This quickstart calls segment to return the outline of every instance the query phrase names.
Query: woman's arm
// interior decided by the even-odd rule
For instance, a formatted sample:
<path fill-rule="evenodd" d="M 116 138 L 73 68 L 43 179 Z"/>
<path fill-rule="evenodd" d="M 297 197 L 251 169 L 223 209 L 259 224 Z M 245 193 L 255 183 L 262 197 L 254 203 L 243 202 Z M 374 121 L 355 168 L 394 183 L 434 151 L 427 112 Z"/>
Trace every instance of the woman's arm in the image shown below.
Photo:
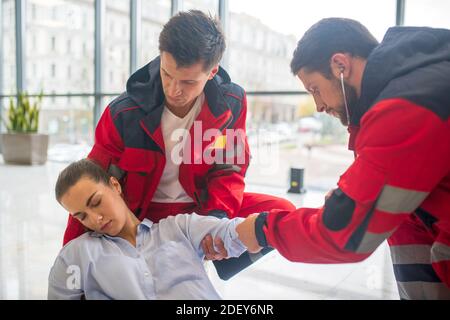
<path fill-rule="evenodd" d="M 200 257 L 205 256 L 201 246 L 202 239 L 208 234 L 212 235 L 213 239 L 218 238 L 222 239 L 224 246 L 228 253 L 228 257 L 238 257 L 247 249 L 240 240 L 236 231 L 236 226 L 245 219 L 241 218 L 228 219 L 226 218 L 221 219 L 213 216 L 202 216 L 194 213 L 192 214 L 180 214 L 173 217 L 174 222 L 175 222 L 189 240 Z M 171 218 L 168 218 L 167 221 L 168 223 Z"/>
<path fill-rule="evenodd" d="M 50 272 L 49 278 L 48 295 L 48 300 L 80 300 L 84 298 L 84 293 L 81 288 L 81 274 L 80 267 L 74 264 L 68 265 L 61 255 L 57 257 L 57 258 Z"/>

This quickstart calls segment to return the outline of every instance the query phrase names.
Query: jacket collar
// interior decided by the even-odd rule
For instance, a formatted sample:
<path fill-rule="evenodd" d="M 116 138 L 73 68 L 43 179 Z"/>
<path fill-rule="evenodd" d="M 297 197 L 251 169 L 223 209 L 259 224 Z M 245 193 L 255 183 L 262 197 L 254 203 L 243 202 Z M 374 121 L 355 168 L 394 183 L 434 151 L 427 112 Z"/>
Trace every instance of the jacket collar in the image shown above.
<path fill-rule="evenodd" d="M 159 126 L 164 106 L 164 95 L 160 73 L 160 57 L 158 57 L 148 64 L 135 72 L 129 79 L 127 83 L 127 94 L 145 111 L 146 115 L 142 122 L 150 133 L 154 133 Z M 229 76 L 223 68 L 219 66 L 219 70 L 215 77 L 207 82 L 204 89 L 205 96 L 210 113 L 216 118 L 220 117 L 230 109 L 230 108 L 224 97 L 225 87 L 231 81 Z"/>
<path fill-rule="evenodd" d="M 164 95 L 160 73 L 160 57 L 158 57 L 148 64 L 134 73 L 127 82 L 127 93 L 141 108 L 146 114 L 141 120 L 141 126 L 144 130 L 159 146 L 162 152 L 164 149 L 164 144 L 161 126 L 161 119 L 164 108 Z M 215 77 L 207 82 L 204 89 L 205 97 L 205 102 L 197 119 L 202 121 L 203 129 L 214 127 L 219 129 L 228 122 L 231 115 L 231 109 L 224 96 L 226 87 L 231 81 L 229 76 L 223 68 L 219 67 L 219 70 Z"/>
<path fill-rule="evenodd" d="M 146 218 L 138 225 L 138 232 L 142 229 L 146 230 L 150 230 L 152 226 L 154 223 L 150 220 Z M 105 237 L 113 240 L 119 238 L 116 236 L 110 236 L 106 234 L 93 231 L 90 234 L 90 236 L 98 238 Z"/>
<path fill-rule="evenodd" d="M 445 29 L 437 29 L 425 27 L 391 27 L 386 33 L 382 41 L 371 53 L 368 58 L 364 72 L 361 87 L 361 95 L 357 104 L 351 112 L 351 121 L 352 125 L 359 125 L 361 118 L 377 100 L 379 95 L 389 84 L 392 80 L 403 76 L 419 68 L 423 68 L 429 65 L 442 61 L 446 61 L 450 60 L 450 31 Z"/>

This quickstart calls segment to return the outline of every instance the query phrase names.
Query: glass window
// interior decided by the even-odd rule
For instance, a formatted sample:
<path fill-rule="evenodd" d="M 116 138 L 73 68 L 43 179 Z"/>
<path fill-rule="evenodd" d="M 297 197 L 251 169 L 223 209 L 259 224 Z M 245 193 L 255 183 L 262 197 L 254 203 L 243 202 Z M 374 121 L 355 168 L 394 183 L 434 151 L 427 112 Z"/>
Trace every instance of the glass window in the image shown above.
<path fill-rule="evenodd" d="M 25 59 L 26 63 L 26 82 L 27 91 L 31 93 L 48 92 L 65 93 L 69 92 L 88 93 L 92 92 L 94 87 L 94 0 L 77 1 L 69 0 L 50 1 L 36 0 L 26 0 L 26 31 L 27 43 Z M 74 66 L 70 78 L 65 72 L 69 66 Z M 37 64 L 37 68 L 32 68 L 33 64 Z"/>
<path fill-rule="evenodd" d="M 387 28 L 395 24 L 396 0 L 385 0 L 374 2 L 364 2 L 356 0 L 329 1 L 321 0 L 311 2 L 280 0 L 274 5 L 273 1 L 265 0 L 230 0 L 229 5 L 230 10 L 228 43 L 229 59 L 229 72 L 233 80 L 243 86 L 248 90 L 300 90 L 299 82 L 291 75 L 289 65 L 297 42 L 307 29 L 322 18 L 337 16 L 355 19 L 363 23 L 380 41 Z"/>
<path fill-rule="evenodd" d="M 297 42 L 308 28 L 321 19 L 328 17 L 345 17 L 355 19 L 363 23 L 380 41 L 388 27 L 395 25 L 396 7 L 396 0 L 384 0 L 377 2 L 363 2 L 355 0 L 343 0 L 338 2 L 322 0 L 312 2 L 279 0 L 275 6 L 272 0 L 250 0 L 244 1 L 230 0 L 229 32 L 228 36 L 229 72 L 232 80 L 242 86 L 248 91 L 295 91 L 304 90 L 299 80 L 290 73 L 290 62 Z M 289 168 L 294 167 L 305 168 L 304 182 L 309 188 L 324 191 L 334 188 L 339 177 L 353 161 L 353 154 L 347 150 L 347 132 L 338 120 L 325 114 L 318 114 L 312 97 L 308 95 L 289 96 L 285 95 L 256 95 L 248 94 L 248 129 L 249 141 L 253 157 L 246 179 L 247 183 L 289 188 Z"/>
<path fill-rule="evenodd" d="M 164 24 L 169 20 L 171 12 L 171 0 L 157 0 L 155 1 L 142 1 L 141 9 L 142 13 L 141 17 L 142 21 L 141 38 L 141 51 L 139 65 L 142 66 L 146 64 L 159 55 L 158 43 L 159 35 Z"/>
<path fill-rule="evenodd" d="M 57 65 L 53 64 L 51 66 L 51 77 L 54 78 L 56 77 L 56 66 Z"/>
<path fill-rule="evenodd" d="M 104 92 L 121 92 L 125 90 L 127 80 L 130 73 L 130 1 L 122 0 L 107 0 L 106 5 L 105 34 L 104 71 L 103 73 L 106 77 L 103 82 Z"/>
<path fill-rule="evenodd" d="M 184 0 L 183 3 L 182 7 L 183 11 L 187 11 L 193 9 L 200 10 L 206 13 L 210 13 L 213 17 L 217 15 L 218 15 L 218 11 L 219 1 L 217 0 Z"/>
<path fill-rule="evenodd" d="M 50 142 L 51 146 L 63 143 L 87 145 L 91 145 L 94 139 L 93 116 L 94 97 L 72 97 L 69 99 L 66 97 L 45 97 L 42 101 L 42 109 L 40 115 L 40 127 L 39 131 L 50 134 Z"/>
<path fill-rule="evenodd" d="M 16 48 L 15 25 L 15 0 L 2 0 L 3 8 L 2 9 L 3 34 L 3 50 L 2 54 L 3 58 L 2 64 L 2 77 L 3 87 L 0 91 L 5 95 L 14 94 L 16 91 Z"/>
<path fill-rule="evenodd" d="M 440 28 L 450 28 L 449 12 L 450 12 L 450 2 L 447 0 L 435 0 L 431 1 L 411 0 L 407 0 L 405 7 L 405 25 L 414 26 L 424 26 Z"/>
<path fill-rule="evenodd" d="M 284 188 L 288 189 L 290 167 L 305 169 L 304 181 L 305 187 L 325 192 L 336 185 L 339 175 L 343 173 L 353 160 L 353 154 L 346 149 L 347 136 L 346 130 L 338 120 L 325 114 L 316 114 L 314 100 L 308 95 L 289 96 L 285 95 L 249 95 L 248 99 L 247 132 L 252 158 L 251 164 L 246 175 L 246 182 L 250 184 Z"/>

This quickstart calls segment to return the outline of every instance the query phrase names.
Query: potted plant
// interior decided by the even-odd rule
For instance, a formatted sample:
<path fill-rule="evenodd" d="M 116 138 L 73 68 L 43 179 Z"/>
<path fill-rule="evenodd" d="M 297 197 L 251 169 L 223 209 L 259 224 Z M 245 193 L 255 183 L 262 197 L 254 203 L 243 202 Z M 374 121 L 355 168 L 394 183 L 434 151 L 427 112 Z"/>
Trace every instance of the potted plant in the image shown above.
<path fill-rule="evenodd" d="M 7 121 L 2 119 L 8 132 L 0 135 L 2 147 L 3 156 L 5 163 L 18 164 L 44 164 L 47 160 L 47 153 L 49 137 L 47 134 L 42 134 L 38 133 L 39 123 L 39 117 L 41 106 L 43 93 L 39 95 L 32 105 L 26 93 L 19 93 L 16 104 L 11 96 L 9 103 L 9 108 L 7 112 Z"/>

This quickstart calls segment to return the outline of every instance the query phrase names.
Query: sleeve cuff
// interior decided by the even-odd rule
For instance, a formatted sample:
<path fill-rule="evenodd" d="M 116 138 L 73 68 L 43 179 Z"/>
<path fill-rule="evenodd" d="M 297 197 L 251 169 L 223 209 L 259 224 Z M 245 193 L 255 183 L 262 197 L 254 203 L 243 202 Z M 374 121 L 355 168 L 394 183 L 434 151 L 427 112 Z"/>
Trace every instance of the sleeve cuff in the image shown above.
<path fill-rule="evenodd" d="M 247 247 L 242 243 L 236 230 L 236 226 L 245 220 L 245 218 L 235 218 L 231 220 L 230 221 L 230 228 L 228 228 L 229 236 L 224 241 L 224 245 L 225 245 L 228 252 L 228 257 L 237 257 L 247 250 Z"/>
<path fill-rule="evenodd" d="M 259 246 L 263 247 L 264 248 L 269 246 L 267 242 L 266 236 L 264 232 L 264 227 L 267 227 L 267 218 L 268 212 L 264 212 L 259 214 L 255 221 L 255 233 Z"/>
<path fill-rule="evenodd" d="M 220 219 L 224 218 L 228 218 L 228 216 L 226 212 L 222 210 L 220 210 L 214 209 L 216 210 L 212 210 L 208 212 L 208 216 L 212 216 L 216 217 Z"/>

